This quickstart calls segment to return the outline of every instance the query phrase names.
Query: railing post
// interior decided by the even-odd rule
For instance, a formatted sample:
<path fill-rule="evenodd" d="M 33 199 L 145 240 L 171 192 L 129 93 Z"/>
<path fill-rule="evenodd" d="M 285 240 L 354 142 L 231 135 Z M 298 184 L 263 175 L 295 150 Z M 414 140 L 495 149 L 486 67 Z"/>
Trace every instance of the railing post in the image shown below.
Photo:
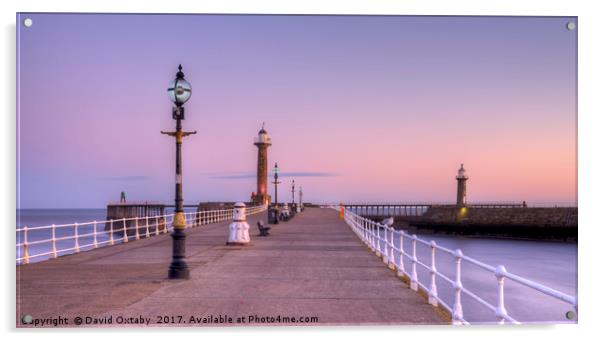
<path fill-rule="evenodd" d="M 399 265 L 397 268 L 397 276 L 401 277 L 405 276 L 406 269 L 403 263 L 404 252 L 403 249 L 403 238 L 405 234 L 406 233 L 403 230 L 399 231 Z"/>
<path fill-rule="evenodd" d="M 452 323 L 457 325 L 458 324 L 462 324 L 463 315 L 463 311 L 461 301 L 461 294 L 463 286 L 461 280 L 461 262 L 463 255 L 462 251 L 459 249 L 457 249 L 454 254 L 456 263 L 456 276 L 455 281 L 453 287 L 455 291 L 455 298 L 453 307 L 452 318 Z"/>
<path fill-rule="evenodd" d="M 415 291 L 418 291 L 418 285 L 417 264 L 417 258 L 416 249 L 417 237 L 414 233 L 412 236 L 412 271 L 410 281 L 410 288 Z"/>
<path fill-rule="evenodd" d="M 23 261 L 26 265 L 27 264 L 29 263 L 28 238 L 28 227 L 26 226 L 25 225 L 23 233 L 24 232 L 23 251 Z"/>
<path fill-rule="evenodd" d="M 505 267 L 502 265 L 498 265 L 495 270 L 495 275 L 497 279 L 498 283 L 498 303 L 496 309 L 496 315 L 499 319 L 499 324 L 504 324 L 506 316 L 507 316 L 507 312 L 505 308 L 504 297 L 504 282 L 506 271 Z"/>
<path fill-rule="evenodd" d="M 378 253 L 377 246 L 377 238 L 376 233 L 375 222 L 374 221 L 370 221 L 371 231 L 371 239 L 372 237 L 371 247 L 373 252 Z"/>
<path fill-rule="evenodd" d="M 79 244 L 79 236 L 78 229 L 78 225 L 77 221 L 74 225 L 75 233 L 75 253 L 79 253 L 80 249 Z"/>
<path fill-rule="evenodd" d="M 401 277 L 405 275 L 404 258 L 404 248 L 403 244 L 404 236 L 404 231 L 402 230 L 400 231 L 399 242 L 399 258 L 398 271 L 397 275 Z"/>
<path fill-rule="evenodd" d="M 55 224 L 52 224 L 52 252 L 53 258 L 57 258 L 56 237 L 55 228 L 56 230 Z"/>
<path fill-rule="evenodd" d="M 94 248 L 98 248 L 97 233 L 97 221 L 94 221 L 93 226 L 94 230 L 93 235 L 94 240 L 93 241 L 93 246 Z"/>
<path fill-rule="evenodd" d="M 362 223 L 362 227 L 364 239 L 364 243 L 367 244 L 369 244 L 369 237 L 367 220 L 366 219 L 362 217 L 361 219 Z"/>
<path fill-rule="evenodd" d="M 139 240 L 140 239 L 139 228 L 139 222 L 138 222 L 139 220 L 137 216 L 135 219 L 135 223 L 136 237 L 135 235 L 136 240 Z"/>
<path fill-rule="evenodd" d="M 388 234 L 388 230 L 387 225 L 381 224 L 383 231 L 384 238 L 383 241 L 383 262 L 386 264 L 388 264 L 389 254 L 388 243 L 389 245 Z"/>
<path fill-rule="evenodd" d="M 366 235 L 365 242 L 368 247 L 372 248 L 371 245 L 371 238 L 370 221 L 367 219 L 362 217 L 364 222 L 365 233 Z"/>
<path fill-rule="evenodd" d="M 371 241 L 370 234 L 370 222 L 368 219 L 364 218 L 364 228 L 366 231 L 366 238 L 365 242 L 368 247 L 372 248 L 372 245 L 370 245 L 370 239 Z"/>
<path fill-rule="evenodd" d="M 430 245 L 431 247 L 431 269 L 430 267 L 431 280 L 428 300 L 431 305 L 436 306 L 438 305 L 438 296 L 436 282 L 436 277 L 437 271 L 435 261 L 436 245 L 436 241 L 431 241 Z"/>
<path fill-rule="evenodd" d="M 395 230 L 392 226 L 390 229 L 389 249 L 389 262 L 388 267 L 391 269 L 395 269 L 395 255 L 394 242 Z"/>
<path fill-rule="evenodd" d="M 381 245 L 382 239 L 380 232 L 380 226 L 379 224 L 375 222 L 375 227 L 377 239 L 377 250 L 376 254 L 379 258 L 380 257 L 382 256 L 382 249 Z"/>
<path fill-rule="evenodd" d="M 127 223 L 125 218 L 123 218 L 123 242 L 126 243 L 128 242 L 127 227 Z"/>
<path fill-rule="evenodd" d="M 395 268 L 395 230 L 392 226 L 391 229 L 391 238 L 389 241 L 390 252 L 389 253 L 389 269 L 394 270 Z"/>
<path fill-rule="evenodd" d="M 156 228 L 155 235 L 159 235 L 160 233 L 160 217 L 158 216 L 153 217 L 155 218 L 155 226 Z M 162 220 L 165 221 L 165 219 Z"/>
<path fill-rule="evenodd" d="M 145 217 L 146 229 L 146 233 L 145 237 L 148 238 L 150 237 L 149 224 L 149 217 L 147 216 Z"/>
<path fill-rule="evenodd" d="M 110 221 L 110 238 L 109 243 L 110 245 L 114 245 L 114 237 L 113 235 L 114 231 L 114 227 L 113 220 L 112 218 Z"/>
<path fill-rule="evenodd" d="M 370 222 L 368 219 L 364 218 L 364 222 L 366 231 L 366 244 L 372 249 L 371 241 L 372 239 L 370 226 Z"/>

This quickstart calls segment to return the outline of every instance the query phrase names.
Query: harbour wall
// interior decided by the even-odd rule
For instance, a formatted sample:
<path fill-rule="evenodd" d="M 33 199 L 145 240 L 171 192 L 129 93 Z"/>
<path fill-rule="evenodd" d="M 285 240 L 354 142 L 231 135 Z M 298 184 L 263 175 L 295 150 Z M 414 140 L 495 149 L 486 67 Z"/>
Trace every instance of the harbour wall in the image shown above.
<path fill-rule="evenodd" d="M 543 240 L 576 241 L 578 236 L 578 207 L 557 207 L 552 208 L 528 207 L 499 208 L 461 207 L 451 205 L 431 206 L 421 216 L 394 216 L 396 227 L 406 229 L 415 229 L 420 232 L 448 233 L 462 235 L 486 236 Z M 382 217 L 367 217 L 380 222 Z"/>

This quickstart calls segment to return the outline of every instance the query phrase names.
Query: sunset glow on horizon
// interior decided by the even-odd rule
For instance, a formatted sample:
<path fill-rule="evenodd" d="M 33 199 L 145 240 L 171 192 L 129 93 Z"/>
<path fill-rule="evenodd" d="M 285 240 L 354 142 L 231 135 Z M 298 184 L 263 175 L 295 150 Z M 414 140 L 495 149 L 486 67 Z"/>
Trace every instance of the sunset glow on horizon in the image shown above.
<path fill-rule="evenodd" d="M 290 202 L 290 181 L 303 188 L 305 202 L 455 202 L 456 173 L 462 162 L 468 172 L 468 202 L 505 201 L 536 203 L 577 203 L 577 117 L 576 106 L 577 30 L 567 30 L 565 25 L 575 17 L 490 17 L 179 15 L 20 14 L 18 24 L 26 17 L 33 19 L 32 27 L 18 26 L 18 208 L 94 208 L 119 199 L 121 190 L 131 199 L 173 203 L 174 163 L 174 140 L 159 133 L 175 127 L 166 90 L 180 63 L 193 92 L 185 107 L 184 131 L 199 131 L 183 140 L 184 203 L 204 201 L 248 201 L 256 186 L 257 149 L 252 143 L 263 122 L 274 144 L 267 150 L 270 170 L 277 161 L 282 173 L 278 197 Z"/>

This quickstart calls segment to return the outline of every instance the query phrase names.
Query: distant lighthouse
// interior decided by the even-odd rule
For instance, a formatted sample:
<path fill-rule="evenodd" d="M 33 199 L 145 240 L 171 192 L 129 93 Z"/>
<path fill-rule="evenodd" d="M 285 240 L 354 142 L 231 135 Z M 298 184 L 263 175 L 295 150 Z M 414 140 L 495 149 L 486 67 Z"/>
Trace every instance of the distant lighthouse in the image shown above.
<path fill-rule="evenodd" d="M 257 191 L 255 195 L 252 199 L 255 203 L 262 204 L 269 204 L 270 198 L 267 193 L 268 171 L 268 157 L 267 150 L 270 145 L 271 147 L 271 139 L 264 127 L 265 122 L 255 139 L 254 144 L 258 148 L 257 169 Z"/>
<path fill-rule="evenodd" d="M 466 204 L 466 183 L 468 179 L 468 177 L 465 170 L 463 166 L 463 164 L 461 164 L 461 166 L 456 177 L 457 181 L 457 200 L 456 204 L 459 206 L 465 206 Z"/>

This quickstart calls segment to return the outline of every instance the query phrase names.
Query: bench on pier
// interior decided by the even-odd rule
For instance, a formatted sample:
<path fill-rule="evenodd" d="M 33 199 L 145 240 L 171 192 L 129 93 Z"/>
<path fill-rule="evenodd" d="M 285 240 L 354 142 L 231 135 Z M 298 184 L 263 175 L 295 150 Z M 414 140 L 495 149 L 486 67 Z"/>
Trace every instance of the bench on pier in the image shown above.
<path fill-rule="evenodd" d="M 258 228 L 260 233 L 259 236 L 268 236 L 269 234 L 269 230 L 272 228 L 268 226 L 265 226 L 263 221 L 261 220 L 260 219 L 257 223 Z"/>

